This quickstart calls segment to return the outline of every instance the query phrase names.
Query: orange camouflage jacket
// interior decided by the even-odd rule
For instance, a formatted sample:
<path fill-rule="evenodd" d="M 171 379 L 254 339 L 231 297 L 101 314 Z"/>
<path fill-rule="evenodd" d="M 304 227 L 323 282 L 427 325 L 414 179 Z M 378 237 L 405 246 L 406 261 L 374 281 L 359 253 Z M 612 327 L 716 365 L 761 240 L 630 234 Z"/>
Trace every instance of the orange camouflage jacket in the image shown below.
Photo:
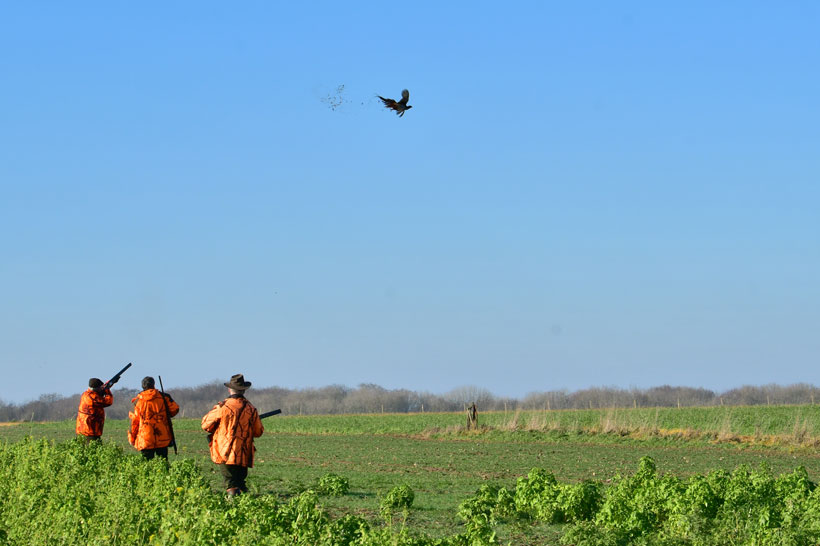
<path fill-rule="evenodd" d="M 81 396 L 76 423 L 76 433 L 81 435 L 98 437 L 102 435 L 104 426 L 105 416 L 104 408 L 113 404 L 113 397 L 109 388 L 101 394 L 89 387 Z"/>
<path fill-rule="evenodd" d="M 141 392 L 133 399 L 134 409 L 128 413 L 131 423 L 128 433 L 128 442 L 138 450 L 161 448 L 169 446 L 172 440 L 170 427 L 161 391 L 152 388 Z M 169 395 L 165 394 L 169 412 L 171 416 L 175 416 L 179 411 L 179 406 Z"/>
<path fill-rule="evenodd" d="M 264 429 L 259 414 L 255 407 L 242 396 L 232 396 L 219 403 L 203 417 L 201 425 L 203 430 L 212 435 L 210 443 L 210 452 L 212 461 L 217 464 L 237 465 L 247 467 L 253 467 L 255 447 L 253 439 L 262 436 Z"/>

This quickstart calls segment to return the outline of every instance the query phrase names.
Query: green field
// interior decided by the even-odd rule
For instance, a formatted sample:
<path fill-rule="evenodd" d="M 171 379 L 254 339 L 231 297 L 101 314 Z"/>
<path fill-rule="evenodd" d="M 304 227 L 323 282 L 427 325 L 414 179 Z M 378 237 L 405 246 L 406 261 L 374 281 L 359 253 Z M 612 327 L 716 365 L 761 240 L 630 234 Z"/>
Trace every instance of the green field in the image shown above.
<path fill-rule="evenodd" d="M 406 525 L 430 536 L 445 537 L 462 531 L 463 523 L 455 516 L 460 503 L 473 495 L 483 483 L 515 489 L 516 480 L 536 467 L 548 470 L 561 482 L 576 483 L 586 480 L 606 481 L 618 474 L 633 474 L 643 456 L 653 457 L 659 472 L 684 478 L 718 469 L 732 470 L 742 464 L 768 464 L 774 474 L 783 474 L 803 465 L 812 481 L 820 481 L 820 459 L 815 449 L 814 425 L 820 418 L 820 408 L 813 406 L 771 407 L 598 410 L 479 414 L 481 431 L 462 430 L 463 414 L 342 415 L 334 416 L 278 416 L 265 420 L 266 433 L 257 442 L 257 465 L 250 471 L 249 484 L 254 495 L 270 495 L 284 501 L 312 487 L 323 476 L 332 473 L 348 478 L 351 490 L 341 497 L 322 497 L 321 501 L 333 518 L 352 513 L 378 523 L 380 498 L 395 485 L 408 484 L 416 494 Z M 220 488 L 220 479 L 209 460 L 206 439 L 196 419 L 174 420 L 179 446 L 179 458 L 191 458 L 205 471 L 215 491 Z M 0 427 L 0 440 L 13 443 L 27 436 L 61 442 L 74 436 L 74 422 L 12 424 Z M 526 525 L 499 525 L 499 538 L 514 544 L 553 544 L 562 531 L 561 525 L 530 523 Z M 108 420 L 102 440 L 119 444 L 128 450 L 125 421 Z"/>

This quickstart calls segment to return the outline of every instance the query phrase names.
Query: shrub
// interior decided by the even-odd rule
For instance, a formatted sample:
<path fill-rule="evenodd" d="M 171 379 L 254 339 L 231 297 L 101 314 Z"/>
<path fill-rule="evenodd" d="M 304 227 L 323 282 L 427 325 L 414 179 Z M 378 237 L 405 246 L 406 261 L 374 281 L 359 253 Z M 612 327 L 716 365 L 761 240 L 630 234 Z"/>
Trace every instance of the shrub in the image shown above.
<path fill-rule="evenodd" d="M 384 516 L 388 518 L 396 511 L 400 510 L 406 513 L 412 505 L 415 496 L 412 488 L 408 484 L 403 484 L 393 488 L 381 499 L 380 504 L 381 511 Z"/>
<path fill-rule="evenodd" d="M 349 490 L 349 481 L 345 478 L 335 474 L 330 473 L 319 478 L 316 486 L 316 490 L 319 494 L 331 496 L 344 496 Z"/>

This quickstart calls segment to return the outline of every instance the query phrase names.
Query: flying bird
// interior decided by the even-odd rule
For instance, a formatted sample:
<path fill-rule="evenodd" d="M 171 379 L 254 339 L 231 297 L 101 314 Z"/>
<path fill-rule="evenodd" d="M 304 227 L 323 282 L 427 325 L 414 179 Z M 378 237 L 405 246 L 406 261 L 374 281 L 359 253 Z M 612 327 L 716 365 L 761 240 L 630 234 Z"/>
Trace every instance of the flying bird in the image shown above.
<path fill-rule="evenodd" d="M 401 94 L 402 96 L 401 100 L 397 101 L 387 98 L 382 97 L 377 95 L 377 96 L 384 104 L 386 108 L 391 109 L 395 111 L 399 117 L 402 117 L 405 111 L 410 109 L 413 107 L 407 104 L 409 97 L 409 91 L 406 89 L 404 89 Z"/>

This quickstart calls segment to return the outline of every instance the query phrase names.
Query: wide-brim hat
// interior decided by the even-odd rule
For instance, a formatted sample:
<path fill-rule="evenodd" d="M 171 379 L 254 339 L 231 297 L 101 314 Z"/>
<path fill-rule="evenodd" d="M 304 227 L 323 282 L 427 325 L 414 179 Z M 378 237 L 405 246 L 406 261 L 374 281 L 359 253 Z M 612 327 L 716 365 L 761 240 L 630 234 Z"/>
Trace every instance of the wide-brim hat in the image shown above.
<path fill-rule="evenodd" d="M 236 374 L 231 377 L 230 381 L 223 384 L 227 387 L 234 390 L 245 390 L 249 388 L 252 383 L 244 380 L 243 374 Z"/>

